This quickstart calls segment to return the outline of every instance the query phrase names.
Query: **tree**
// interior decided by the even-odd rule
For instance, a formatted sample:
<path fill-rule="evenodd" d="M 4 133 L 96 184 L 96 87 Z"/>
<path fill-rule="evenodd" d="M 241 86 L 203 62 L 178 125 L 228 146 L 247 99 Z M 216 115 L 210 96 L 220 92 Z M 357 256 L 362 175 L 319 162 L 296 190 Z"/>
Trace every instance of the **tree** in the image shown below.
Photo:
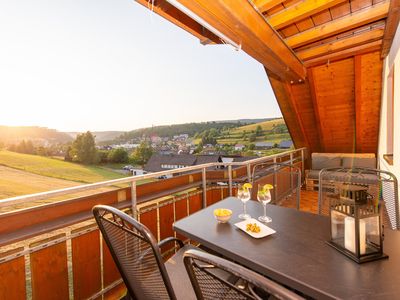
<path fill-rule="evenodd" d="M 97 150 L 95 146 L 95 139 L 91 132 L 87 131 L 86 133 L 78 134 L 76 138 L 72 144 L 71 149 L 69 154 L 72 159 L 72 161 L 87 164 L 92 164 L 97 163 L 99 158 L 97 154 Z"/>
<path fill-rule="evenodd" d="M 115 148 L 117 149 L 112 149 L 108 154 L 107 158 L 109 162 L 116 163 L 124 163 L 128 161 L 128 154 L 126 150 L 122 148 Z"/>
<path fill-rule="evenodd" d="M 252 142 L 256 141 L 256 134 L 254 133 L 249 136 L 249 141 Z"/>
<path fill-rule="evenodd" d="M 262 128 L 259 124 L 256 128 L 255 134 L 257 135 L 255 136 L 261 136 L 262 134 Z"/>
<path fill-rule="evenodd" d="M 248 146 L 249 151 L 250 150 L 254 150 L 255 148 L 255 144 L 254 143 L 250 143 Z"/>
<path fill-rule="evenodd" d="M 140 144 L 134 151 L 131 156 L 131 159 L 133 163 L 140 165 L 143 167 L 147 162 L 149 160 L 153 153 L 153 149 L 149 143 L 143 141 Z"/>
<path fill-rule="evenodd" d="M 64 160 L 70 162 L 72 161 L 72 158 L 70 154 L 71 154 L 72 147 L 70 146 L 68 146 L 65 152 Z"/>

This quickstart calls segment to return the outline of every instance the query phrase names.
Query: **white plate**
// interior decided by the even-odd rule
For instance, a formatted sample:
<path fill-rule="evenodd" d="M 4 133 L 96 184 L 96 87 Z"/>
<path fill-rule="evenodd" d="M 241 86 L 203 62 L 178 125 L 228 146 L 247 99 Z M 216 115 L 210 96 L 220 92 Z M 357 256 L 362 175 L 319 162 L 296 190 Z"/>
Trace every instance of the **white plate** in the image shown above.
<path fill-rule="evenodd" d="M 255 238 L 260 238 L 265 237 L 272 234 L 276 233 L 276 231 L 260 222 L 257 220 L 252 218 L 233 224 L 251 236 Z M 252 223 L 252 224 L 256 223 L 260 228 L 260 232 L 256 233 L 250 231 L 246 231 L 246 227 L 248 223 Z"/>

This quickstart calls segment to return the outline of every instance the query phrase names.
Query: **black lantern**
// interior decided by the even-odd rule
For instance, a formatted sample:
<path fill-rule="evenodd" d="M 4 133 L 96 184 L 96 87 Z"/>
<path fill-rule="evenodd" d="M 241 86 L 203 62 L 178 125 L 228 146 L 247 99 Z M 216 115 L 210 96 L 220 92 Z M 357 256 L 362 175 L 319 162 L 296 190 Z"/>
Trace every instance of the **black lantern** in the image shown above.
<path fill-rule="evenodd" d="M 367 192 L 368 186 L 349 184 L 341 184 L 336 187 L 336 193 L 329 195 L 331 228 L 331 239 L 328 244 L 358 263 L 362 263 L 383 258 L 389 257 L 383 253 L 383 229 L 381 217 L 381 206 L 378 199 L 374 199 Z"/>

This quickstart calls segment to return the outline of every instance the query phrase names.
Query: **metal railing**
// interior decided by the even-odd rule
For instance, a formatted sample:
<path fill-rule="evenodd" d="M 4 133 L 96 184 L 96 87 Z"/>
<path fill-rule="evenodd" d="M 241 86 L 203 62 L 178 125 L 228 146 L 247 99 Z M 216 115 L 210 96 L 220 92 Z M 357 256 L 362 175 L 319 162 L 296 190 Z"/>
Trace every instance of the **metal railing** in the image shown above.
<path fill-rule="evenodd" d="M 289 156 L 290 158 L 289 162 L 292 163 L 295 161 L 294 156 L 296 154 L 300 154 L 302 165 L 302 175 L 304 172 L 304 164 L 306 147 L 297 149 L 254 159 L 243 162 L 213 163 L 209 163 L 205 164 L 164 171 L 133 176 L 125 178 L 110 180 L 101 182 L 66 188 L 51 191 L 19 196 L 0 200 L 0 208 L 3 207 L 27 203 L 32 201 L 48 199 L 58 196 L 63 196 L 79 192 L 97 189 L 103 187 L 107 187 L 125 183 L 130 183 L 132 196 L 131 198 L 133 211 L 135 211 L 137 206 L 136 187 L 138 181 L 149 179 L 156 179 L 162 176 L 174 175 L 198 171 L 202 171 L 202 180 L 203 190 L 206 185 L 206 170 L 210 168 L 222 167 L 228 169 L 228 182 L 230 195 L 232 195 L 232 171 L 233 167 L 242 167 L 246 166 L 248 181 L 251 182 L 251 166 L 260 163 L 272 160 L 275 164 L 281 157 Z"/>
<path fill-rule="evenodd" d="M 172 229 L 173 222 L 234 193 L 235 183 L 243 181 L 251 182 L 254 166 L 265 162 L 297 164 L 304 172 L 306 149 L 302 148 L 242 162 L 220 163 L 212 163 L 107 181 L 0 200 L 0 208 L 8 208 L 17 205 L 27 206 L 35 204 L 37 200 L 49 200 L 59 196 L 70 196 L 74 198 L 8 212 L 0 213 L 0 269 L 11 271 L 1 280 L 8 284 L 24 281 L 26 285 L 25 294 L 28 299 L 41 297 L 43 295 L 38 287 L 38 281 L 42 284 L 44 289 L 65 290 L 60 299 L 83 299 L 106 298 L 111 293 L 120 292 L 121 286 L 118 272 L 110 266 L 112 260 L 102 243 L 102 239 L 92 221 L 91 207 L 96 204 L 109 204 L 128 211 L 151 229 L 158 241 L 174 233 Z M 106 187 L 116 187 L 116 190 L 92 194 L 87 196 L 76 198 L 77 192 L 99 189 Z M 55 270 L 64 273 L 59 282 L 43 280 L 42 275 Z M 90 262 L 85 268 L 94 271 L 89 284 L 84 276 L 77 273 L 81 265 Z M 154 179 L 165 175 L 182 175 L 138 185 L 138 182 L 145 179 Z M 39 263 L 42 269 L 38 270 L 38 262 L 51 261 L 54 257 L 59 257 L 54 263 Z M 13 277 L 17 269 L 23 269 L 18 278 Z M 122 189 L 120 184 L 130 184 Z M 0 289 L 0 299 L 3 293 Z M 120 192 L 124 196 L 119 198 Z"/>

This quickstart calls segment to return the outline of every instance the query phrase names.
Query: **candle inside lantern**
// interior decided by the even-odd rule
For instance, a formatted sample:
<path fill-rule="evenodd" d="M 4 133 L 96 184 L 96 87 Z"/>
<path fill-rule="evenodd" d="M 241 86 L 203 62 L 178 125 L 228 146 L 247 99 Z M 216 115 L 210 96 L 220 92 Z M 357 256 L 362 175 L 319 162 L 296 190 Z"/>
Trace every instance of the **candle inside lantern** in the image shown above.
<path fill-rule="evenodd" d="M 355 219 L 352 217 L 346 217 L 345 220 L 345 248 L 350 251 L 354 253 L 356 252 L 356 246 L 355 225 Z M 360 250 L 360 254 L 365 254 L 366 252 L 366 224 L 364 220 L 360 218 L 359 223 L 359 230 Z"/>

